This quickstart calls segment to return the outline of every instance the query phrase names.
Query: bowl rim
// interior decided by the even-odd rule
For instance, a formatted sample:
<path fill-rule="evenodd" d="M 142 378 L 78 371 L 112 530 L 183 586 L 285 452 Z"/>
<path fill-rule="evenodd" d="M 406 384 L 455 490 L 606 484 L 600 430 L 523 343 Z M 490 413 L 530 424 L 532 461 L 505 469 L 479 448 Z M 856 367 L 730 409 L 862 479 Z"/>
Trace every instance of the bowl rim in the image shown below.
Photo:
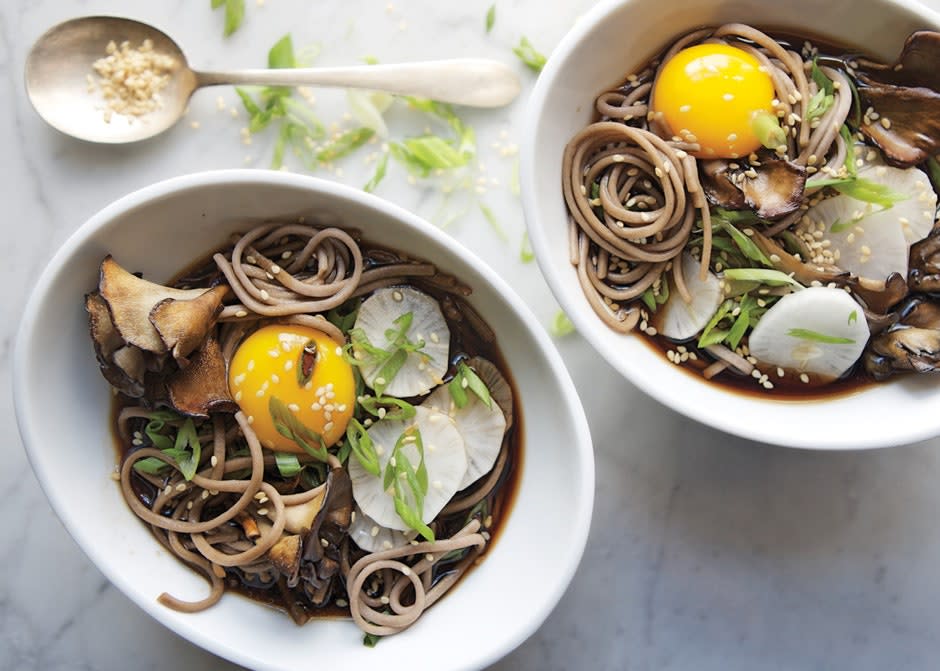
<path fill-rule="evenodd" d="M 731 424 L 695 404 L 685 404 L 662 385 L 647 385 L 635 367 L 595 334 L 598 324 L 589 304 L 581 300 L 581 293 L 570 297 L 559 271 L 551 261 L 552 251 L 546 230 L 544 207 L 536 197 L 537 190 L 535 157 L 538 144 L 538 130 L 546 108 L 546 102 L 564 62 L 576 48 L 612 14 L 631 5 L 640 4 L 641 0 L 601 0 L 582 16 L 564 36 L 549 57 L 533 88 L 525 109 L 525 117 L 530 120 L 524 127 L 520 148 L 520 176 L 521 196 L 528 235 L 542 274 L 555 298 L 583 337 L 620 375 L 663 405 L 700 423 L 728 434 L 783 447 L 828 451 L 885 448 L 932 438 L 940 434 L 940 423 L 933 427 L 907 428 L 889 443 L 882 437 L 872 435 L 832 437 L 823 444 L 805 435 L 792 436 L 755 422 Z M 940 12 L 913 0 L 871 0 L 891 11 L 906 11 L 940 30 Z M 784 399 L 766 399 L 758 402 L 791 405 L 803 402 Z M 835 401 L 847 399 L 851 396 L 834 397 Z M 747 398 L 746 402 L 759 400 Z"/>
<path fill-rule="evenodd" d="M 259 661 L 221 643 L 197 629 L 175 624 L 164 607 L 123 578 L 120 569 L 106 557 L 106 552 L 89 539 L 80 521 L 70 514 L 67 501 L 52 487 L 34 431 L 32 415 L 25 402 L 32 377 L 28 365 L 32 358 L 30 335 L 57 273 L 56 269 L 77 251 L 104 226 L 128 214 L 141 205 L 180 192 L 228 183 L 263 188 L 273 185 L 306 190 L 361 205 L 394 219 L 426 236 L 475 268 L 485 282 L 502 297 L 523 323 L 559 386 L 576 441 L 573 458 L 580 464 L 580 476 L 572 480 L 570 508 L 575 521 L 573 536 L 565 544 L 562 577 L 543 590 L 547 598 L 526 618 L 520 618 L 519 625 L 498 643 L 476 654 L 466 654 L 454 662 L 454 668 L 476 668 L 490 665 L 508 654 L 532 635 L 544 622 L 557 605 L 574 576 L 585 550 L 593 512 L 595 481 L 593 444 L 585 412 L 573 382 L 559 352 L 528 306 L 499 274 L 467 247 L 417 215 L 389 201 L 347 185 L 312 176 L 258 169 L 228 169 L 195 172 L 174 177 L 142 187 L 115 200 L 91 216 L 72 233 L 48 261 L 31 292 L 22 314 L 13 347 L 12 385 L 15 416 L 25 452 L 43 492 L 68 533 L 97 568 L 128 598 L 159 623 L 192 643 L 221 657 L 240 664 L 257 665 Z M 277 669 L 282 667 L 263 664 L 264 668 Z"/>

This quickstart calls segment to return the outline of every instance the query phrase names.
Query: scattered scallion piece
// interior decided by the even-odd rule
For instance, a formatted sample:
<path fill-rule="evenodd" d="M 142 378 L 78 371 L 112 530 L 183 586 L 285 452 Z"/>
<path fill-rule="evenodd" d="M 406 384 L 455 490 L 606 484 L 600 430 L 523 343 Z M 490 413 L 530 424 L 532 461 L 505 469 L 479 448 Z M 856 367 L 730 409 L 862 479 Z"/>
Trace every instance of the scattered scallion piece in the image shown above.
<path fill-rule="evenodd" d="M 541 71 L 547 61 L 546 57 L 538 51 L 537 51 L 527 37 L 521 37 L 519 45 L 513 48 L 513 51 L 524 64 L 537 73 Z"/>
<path fill-rule="evenodd" d="M 223 33 L 226 38 L 238 30 L 243 21 L 245 12 L 245 0 L 211 0 L 211 8 L 214 10 L 224 6 L 224 26 Z"/>
<path fill-rule="evenodd" d="M 729 234 L 734 242 L 743 254 L 752 260 L 769 267 L 773 265 L 771 262 L 748 236 L 738 230 L 729 222 L 720 218 L 714 220 L 714 225 Z"/>
<path fill-rule="evenodd" d="M 457 372 L 448 385 L 451 396 L 458 408 L 464 408 L 469 400 L 466 392 L 470 389 L 488 408 L 492 408 L 492 399 L 486 385 L 479 377 L 465 362 L 461 361 L 458 365 Z"/>
<path fill-rule="evenodd" d="M 436 539 L 434 533 L 422 520 L 424 501 L 428 488 L 428 477 L 424 459 L 424 448 L 420 431 L 415 425 L 406 429 L 398 439 L 386 466 L 383 481 L 383 489 L 391 492 L 396 512 L 403 522 L 416 531 L 427 540 L 432 542 Z M 413 444 L 418 453 L 420 460 L 416 469 L 411 462 L 403 453 L 403 447 L 407 444 Z"/>
<path fill-rule="evenodd" d="M 854 344 L 856 341 L 850 338 L 840 337 L 823 334 L 811 330 L 800 328 L 793 328 L 788 331 L 787 335 L 795 338 L 828 344 Z"/>
<path fill-rule="evenodd" d="M 275 452 L 275 463 L 279 473 L 283 477 L 287 478 L 295 476 L 301 472 L 303 468 L 295 454 L 280 452 Z"/>
<path fill-rule="evenodd" d="M 301 423 L 285 404 L 275 396 L 271 396 L 268 407 L 276 430 L 279 434 L 293 441 L 307 453 L 321 461 L 326 462 L 328 458 L 328 452 L 321 436 Z"/>
<path fill-rule="evenodd" d="M 723 274 L 725 279 L 740 281 L 747 281 L 756 282 L 772 286 L 783 286 L 788 285 L 803 286 L 787 274 L 780 271 L 769 269 L 748 268 L 726 269 Z"/>
<path fill-rule="evenodd" d="M 532 249 L 527 230 L 524 231 L 522 237 L 520 252 L 520 259 L 522 263 L 530 263 L 535 259 L 535 255 Z"/>
<path fill-rule="evenodd" d="M 551 328 L 552 335 L 556 337 L 563 337 L 572 333 L 575 331 L 574 325 L 569 318 L 564 312 L 559 310 L 554 317 Z"/>
<path fill-rule="evenodd" d="M 380 466 L 377 453 L 373 443 L 365 427 L 356 418 L 351 418 L 347 426 L 346 433 L 347 443 L 350 447 L 351 451 L 356 457 L 364 469 L 371 474 L 378 477 L 380 473 Z"/>
<path fill-rule="evenodd" d="M 496 13 L 496 7 L 493 3 L 489 8 L 486 14 L 485 23 L 485 29 L 486 33 L 490 33 L 495 23 Z"/>
<path fill-rule="evenodd" d="M 351 153 L 366 143 L 376 132 L 370 128 L 361 127 L 345 131 L 332 140 L 316 153 L 316 159 L 322 163 L 330 163 Z"/>
<path fill-rule="evenodd" d="M 479 207 L 484 216 L 491 227 L 504 242 L 508 242 L 509 240 L 508 236 L 505 230 L 497 219 L 495 215 L 489 207 L 483 203 L 479 203 Z"/>
<path fill-rule="evenodd" d="M 755 112 L 752 118 L 751 123 L 752 130 L 763 146 L 769 149 L 775 149 L 782 144 L 786 144 L 787 138 L 786 131 L 781 127 L 777 116 L 765 110 Z"/>
<path fill-rule="evenodd" d="M 378 642 L 382 637 L 378 635 L 368 633 L 363 636 L 363 645 L 370 648 L 374 648 Z"/>
<path fill-rule="evenodd" d="M 386 174 L 389 155 L 387 152 L 382 154 L 377 163 L 375 172 L 368 182 L 364 185 L 363 189 L 369 193 L 373 192 L 384 178 Z"/>

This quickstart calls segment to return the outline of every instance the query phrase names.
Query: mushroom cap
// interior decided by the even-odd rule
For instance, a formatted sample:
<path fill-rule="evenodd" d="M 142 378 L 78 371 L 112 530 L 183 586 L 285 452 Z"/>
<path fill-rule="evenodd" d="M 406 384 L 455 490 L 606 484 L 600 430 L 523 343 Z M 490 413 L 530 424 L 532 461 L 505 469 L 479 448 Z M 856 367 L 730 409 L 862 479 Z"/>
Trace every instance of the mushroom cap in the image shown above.
<path fill-rule="evenodd" d="M 214 323 L 228 289 L 222 285 L 209 289 L 180 290 L 150 282 L 128 272 L 108 254 L 101 263 L 99 277 L 99 293 L 107 304 L 112 322 L 124 341 L 143 350 L 159 354 L 171 351 L 178 360 L 188 356 L 203 340 Z M 166 305 L 167 300 L 180 302 L 180 305 Z"/>
<path fill-rule="evenodd" d="M 229 392 L 225 364 L 219 343 L 214 337 L 209 337 L 193 357 L 189 366 L 177 370 L 166 381 L 169 402 L 178 411 L 189 416 L 207 417 L 210 412 L 235 412 L 239 409 Z"/>

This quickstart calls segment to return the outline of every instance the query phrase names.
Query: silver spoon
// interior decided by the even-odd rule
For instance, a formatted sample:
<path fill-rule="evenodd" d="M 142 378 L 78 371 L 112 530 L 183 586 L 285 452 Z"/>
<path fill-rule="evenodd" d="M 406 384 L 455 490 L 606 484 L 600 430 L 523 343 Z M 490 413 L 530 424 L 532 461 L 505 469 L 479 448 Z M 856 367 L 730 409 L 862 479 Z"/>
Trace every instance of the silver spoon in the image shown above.
<path fill-rule="evenodd" d="M 98 16 L 74 19 L 55 26 L 39 38 L 29 53 L 26 63 L 26 87 L 31 103 L 42 118 L 59 131 L 83 140 L 102 143 L 126 143 L 142 140 L 163 132 L 180 119 L 193 92 L 200 87 L 226 84 L 280 86 L 314 85 L 379 90 L 397 94 L 421 96 L 444 102 L 477 107 L 496 107 L 506 105 L 515 98 L 520 89 L 519 80 L 510 68 L 500 62 L 478 59 L 468 59 L 332 68 L 247 70 L 224 72 L 197 71 L 190 68 L 180 47 L 165 33 L 145 23 L 123 18 Z M 98 78 L 93 69 L 94 62 L 104 56 L 107 43 L 128 41 L 135 49 L 148 39 L 152 41 L 154 51 L 174 58 L 178 64 L 169 82 L 159 93 L 160 103 L 155 109 L 138 116 L 105 113 L 106 103 L 95 82 Z"/>

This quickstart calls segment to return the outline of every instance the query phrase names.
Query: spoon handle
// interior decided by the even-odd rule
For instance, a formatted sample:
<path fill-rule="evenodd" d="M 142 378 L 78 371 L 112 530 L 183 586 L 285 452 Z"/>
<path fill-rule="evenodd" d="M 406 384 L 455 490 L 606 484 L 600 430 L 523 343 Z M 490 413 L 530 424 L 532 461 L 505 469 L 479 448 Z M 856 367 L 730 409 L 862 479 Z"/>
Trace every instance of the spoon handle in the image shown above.
<path fill-rule="evenodd" d="M 451 60 L 330 68 L 288 69 L 261 69 L 221 72 L 196 72 L 198 86 L 228 85 L 301 86 L 323 86 L 377 90 L 392 93 L 425 97 L 438 101 L 477 107 L 497 107 L 509 104 L 520 91 L 519 79 L 509 67 L 500 62 L 481 59 L 455 59 Z"/>

